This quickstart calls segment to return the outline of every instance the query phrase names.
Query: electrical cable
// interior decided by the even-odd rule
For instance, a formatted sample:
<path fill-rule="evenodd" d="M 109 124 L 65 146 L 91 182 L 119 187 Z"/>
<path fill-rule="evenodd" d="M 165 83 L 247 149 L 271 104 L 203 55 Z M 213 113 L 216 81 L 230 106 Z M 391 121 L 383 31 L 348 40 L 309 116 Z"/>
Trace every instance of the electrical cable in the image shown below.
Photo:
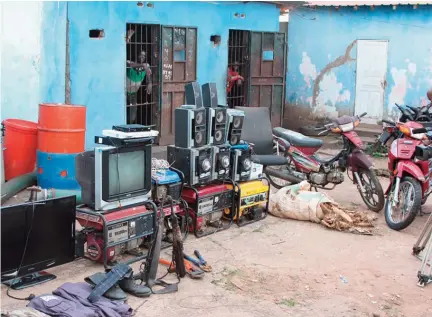
<path fill-rule="evenodd" d="M 29 239 L 33 226 L 35 210 L 35 205 L 40 204 L 46 204 L 44 203 L 38 203 L 32 202 L 32 217 L 29 230 L 26 237 L 26 240 L 24 248 L 19 267 L 18 266 L 17 274 L 18 276 L 24 262 L 25 257 L 28 245 Z M 11 298 L 17 300 L 27 300 L 29 301 L 36 297 L 35 296 L 35 295 L 31 293 L 28 297 L 24 298 L 21 298 L 15 297 L 9 294 L 11 288 L 14 283 L 15 279 L 10 283 L 10 284 L 7 290 L 6 295 Z"/>

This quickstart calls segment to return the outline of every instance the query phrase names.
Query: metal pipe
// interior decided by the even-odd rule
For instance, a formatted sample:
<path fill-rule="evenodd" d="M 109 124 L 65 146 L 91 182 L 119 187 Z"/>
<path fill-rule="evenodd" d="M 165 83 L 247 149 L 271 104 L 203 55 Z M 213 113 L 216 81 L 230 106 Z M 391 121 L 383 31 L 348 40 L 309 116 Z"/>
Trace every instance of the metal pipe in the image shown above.
<path fill-rule="evenodd" d="M 300 182 L 304 180 L 305 179 L 301 179 L 291 174 L 285 173 L 278 170 L 273 169 L 269 168 L 265 168 L 265 172 L 267 175 L 277 177 L 286 181 L 288 181 L 294 184 L 300 183 Z"/>
<path fill-rule="evenodd" d="M 76 196 L 76 203 L 77 205 L 82 203 L 81 190 L 82 189 L 67 190 L 69 189 L 57 189 L 52 188 L 48 189 L 41 189 L 41 191 L 37 193 L 36 199 L 39 200 L 43 200 L 62 197 L 71 196 Z"/>

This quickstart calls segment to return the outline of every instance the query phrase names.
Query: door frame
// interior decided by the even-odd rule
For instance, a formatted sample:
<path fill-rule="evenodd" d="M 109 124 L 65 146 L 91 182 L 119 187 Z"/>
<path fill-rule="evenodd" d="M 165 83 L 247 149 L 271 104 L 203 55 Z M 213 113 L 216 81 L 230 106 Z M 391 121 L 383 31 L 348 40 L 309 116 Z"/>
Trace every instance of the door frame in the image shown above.
<path fill-rule="evenodd" d="M 249 36 L 249 68 L 250 66 L 248 82 L 249 83 L 248 92 L 248 101 L 250 106 L 252 87 L 252 78 L 282 78 L 282 84 L 272 84 L 259 86 L 271 86 L 271 103 L 269 106 L 270 119 L 273 126 L 273 119 L 272 114 L 273 102 L 274 86 L 282 86 L 282 96 L 280 114 L 278 122 L 275 126 L 282 126 L 283 121 L 285 104 L 286 84 L 286 78 L 287 56 L 288 49 L 287 44 L 287 33 L 282 32 L 278 31 L 250 31 Z M 281 76 L 268 76 L 252 77 L 252 38 L 255 33 L 261 33 L 260 65 L 261 69 L 264 61 L 263 58 L 264 47 L 263 44 L 263 35 L 267 33 L 268 34 L 273 34 L 274 38 L 273 49 L 273 64 L 274 62 L 274 51 L 276 39 L 276 35 L 283 35 L 283 59 L 282 63 L 283 67 L 283 71 Z M 260 90 L 260 100 L 261 98 L 261 88 Z M 274 72 L 275 65 L 273 65 L 273 70 Z"/>
<path fill-rule="evenodd" d="M 356 102 L 358 94 L 357 93 L 358 71 L 357 65 L 358 67 L 359 51 L 359 42 L 382 42 L 386 43 L 386 60 L 384 76 L 384 85 L 382 99 L 382 112 L 381 116 L 378 120 L 382 119 L 384 116 L 385 102 L 386 98 L 387 84 L 388 63 L 389 45 L 389 39 L 357 39 L 356 58 L 356 62 L 355 85 L 354 108 L 353 114 L 356 115 Z M 369 118 L 367 116 L 361 119 L 363 123 L 372 124 L 377 124 L 377 119 Z"/>

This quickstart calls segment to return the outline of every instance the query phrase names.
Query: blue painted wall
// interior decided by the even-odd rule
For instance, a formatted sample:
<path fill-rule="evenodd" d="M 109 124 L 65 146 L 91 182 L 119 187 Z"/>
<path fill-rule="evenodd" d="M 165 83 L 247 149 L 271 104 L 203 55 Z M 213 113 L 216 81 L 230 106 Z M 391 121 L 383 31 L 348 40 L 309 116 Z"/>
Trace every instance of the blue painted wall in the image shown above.
<path fill-rule="evenodd" d="M 153 2 L 154 7 L 138 7 L 135 2 L 69 2 L 68 8 L 70 43 L 71 92 L 72 103 L 87 105 L 87 132 L 86 147 L 93 146 L 94 135 L 99 135 L 103 129 L 109 128 L 114 124 L 125 123 L 125 62 L 126 58 L 125 39 L 126 23 L 145 23 L 180 26 L 198 27 L 197 80 L 202 83 L 216 81 L 219 100 L 224 104 L 226 100 L 225 91 L 228 56 L 227 44 L 229 29 L 257 30 L 262 31 L 279 31 L 279 10 L 275 5 L 259 3 L 211 2 Z M 104 29 L 106 36 L 102 39 L 89 39 L 89 29 Z M 214 48 L 209 36 L 215 34 L 221 35 L 222 43 Z M 245 18 L 235 18 L 234 13 L 245 13 Z"/>
<path fill-rule="evenodd" d="M 66 29 L 66 2 L 33 2 L 29 3 L 17 2 L 2 2 L 1 7 L 1 96 L 1 119 L 18 118 L 37 122 L 38 116 L 38 104 L 42 102 L 65 102 L 65 57 Z"/>
<path fill-rule="evenodd" d="M 299 118 L 304 119 L 314 112 L 311 106 L 311 100 L 315 78 L 326 66 L 340 56 L 344 55 L 349 45 L 354 42 L 350 55 L 353 60 L 333 69 L 333 73 L 324 85 L 321 81 L 320 91 L 326 104 L 335 107 L 338 115 L 354 113 L 356 57 L 356 40 L 388 40 L 387 85 L 384 104 L 384 116 L 392 115 L 393 103 L 398 102 L 414 105 L 425 103 L 426 90 L 432 86 L 432 6 L 422 6 L 415 10 L 410 6 L 398 6 L 396 10 L 389 6 L 377 7 L 373 10 L 369 7 L 359 7 L 356 12 L 352 7 L 342 8 L 338 11 L 334 8 L 320 7 L 313 9 L 302 8 L 290 13 L 288 37 L 288 61 L 286 91 L 285 125 L 294 124 Z"/>

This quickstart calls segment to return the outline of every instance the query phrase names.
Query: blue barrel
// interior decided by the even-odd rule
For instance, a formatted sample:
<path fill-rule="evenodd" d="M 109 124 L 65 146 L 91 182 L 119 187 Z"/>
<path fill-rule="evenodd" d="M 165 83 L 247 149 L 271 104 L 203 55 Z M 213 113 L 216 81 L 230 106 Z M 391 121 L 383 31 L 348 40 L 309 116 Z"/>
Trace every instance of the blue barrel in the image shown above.
<path fill-rule="evenodd" d="M 80 189 L 80 186 L 76 180 L 75 173 L 75 158 L 77 154 L 74 153 L 68 154 L 47 153 L 37 150 L 37 181 L 39 186 L 45 189 L 53 188 L 58 189 Z"/>

